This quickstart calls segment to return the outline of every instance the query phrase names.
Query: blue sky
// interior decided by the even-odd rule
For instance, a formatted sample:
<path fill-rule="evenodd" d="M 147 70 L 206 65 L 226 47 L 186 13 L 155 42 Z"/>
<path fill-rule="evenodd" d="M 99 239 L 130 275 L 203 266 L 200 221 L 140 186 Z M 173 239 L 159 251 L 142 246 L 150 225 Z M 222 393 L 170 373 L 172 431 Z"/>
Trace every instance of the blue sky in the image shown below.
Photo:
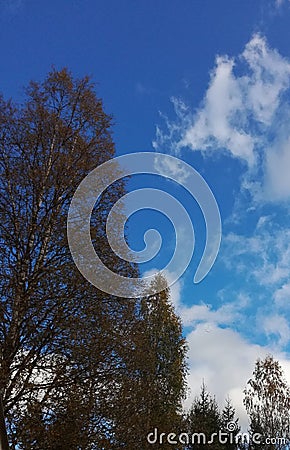
<path fill-rule="evenodd" d="M 242 390 L 252 371 L 256 357 L 271 352 L 280 359 L 290 383 L 290 210 L 289 206 L 290 194 L 290 2 L 286 0 L 234 0 L 133 1 L 53 0 L 49 2 L 31 0 L 0 0 L 1 90 L 5 96 L 21 101 L 23 87 L 32 79 L 42 80 L 53 65 L 57 68 L 67 66 L 77 77 L 89 73 L 97 83 L 98 95 L 103 98 L 106 111 L 114 116 L 114 136 L 118 155 L 130 152 L 157 151 L 177 156 L 192 165 L 204 177 L 214 194 L 219 206 L 223 225 L 222 244 L 216 263 L 203 282 L 194 286 L 192 280 L 204 246 L 205 232 L 202 214 L 181 187 L 167 181 L 149 179 L 133 180 L 130 187 L 151 186 L 166 190 L 181 201 L 189 212 L 195 225 L 196 249 L 192 262 L 185 274 L 172 288 L 172 299 L 182 317 L 190 346 L 189 352 L 191 399 L 198 390 L 203 377 L 220 402 L 229 393 L 242 416 Z M 144 270 L 160 267 L 171 253 L 174 231 L 161 215 L 144 211 L 129 221 L 130 243 L 139 250 L 146 227 L 159 227 L 165 241 L 160 255 L 150 264 L 144 265 Z"/>

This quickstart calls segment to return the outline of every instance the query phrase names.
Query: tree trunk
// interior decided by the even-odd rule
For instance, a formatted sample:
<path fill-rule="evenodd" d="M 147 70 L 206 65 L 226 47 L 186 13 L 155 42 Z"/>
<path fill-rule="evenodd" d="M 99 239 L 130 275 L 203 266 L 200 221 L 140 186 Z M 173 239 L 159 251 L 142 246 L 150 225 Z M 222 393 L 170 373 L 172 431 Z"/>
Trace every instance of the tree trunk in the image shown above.
<path fill-rule="evenodd" d="M 2 400 L 2 396 L 0 393 L 0 450 L 9 450 L 9 446 L 6 429 L 4 414 L 3 404 Z"/>

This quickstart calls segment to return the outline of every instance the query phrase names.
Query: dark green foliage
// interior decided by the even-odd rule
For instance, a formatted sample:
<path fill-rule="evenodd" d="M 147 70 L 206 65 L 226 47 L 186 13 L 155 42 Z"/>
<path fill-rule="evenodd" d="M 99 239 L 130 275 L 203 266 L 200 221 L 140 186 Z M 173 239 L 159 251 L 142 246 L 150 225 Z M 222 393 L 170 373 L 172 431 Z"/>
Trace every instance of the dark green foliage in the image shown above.
<path fill-rule="evenodd" d="M 221 412 L 221 428 L 223 432 L 227 433 L 228 439 L 223 448 L 226 450 L 233 450 L 237 449 L 237 436 L 240 431 L 239 420 L 236 416 L 235 409 L 232 404 L 228 397 L 225 402 L 225 406 Z"/>
<path fill-rule="evenodd" d="M 182 401 L 186 392 L 185 378 L 187 369 L 185 359 L 187 347 L 182 331 L 180 319 L 176 315 L 169 299 L 169 290 L 165 279 L 158 275 L 150 287 L 154 290 L 164 289 L 158 294 L 150 294 L 141 300 L 138 325 L 135 329 L 135 354 L 131 358 L 127 382 L 123 385 L 122 400 L 119 405 L 120 411 L 116 419 L 116 435 L 126 448 L 152 449 L 152 444 L 147 443 L 147 434 L 157 427 L 160 432 L 168 433 L 172 432 L 179 433 L 182 426 Z M 164 443 L 161 448 L 172 449 L 172 445 Z M 157 444 L 154 448 L 159 448 Z"/>
<path fill-rule="evenodd" d="M 222 423 L 221 418 L 216 400 L 209 392 L 207 392 L 205 384 L 203 382 L 199 397 L 196 397 L 187 416 L 187 431 L 190 436 L 195 435 L 194 442 L 189 444 L 188 449 L 195 449 L 197 450 L 206 449 L 208 444 L 213 450 L 217 450 L 221 448 L 218 442 L 218 435 L 220 429 L 221 431 Z M 218 434 L 213 439 L 213 443 L 207 444 L 214 432 Z"/>

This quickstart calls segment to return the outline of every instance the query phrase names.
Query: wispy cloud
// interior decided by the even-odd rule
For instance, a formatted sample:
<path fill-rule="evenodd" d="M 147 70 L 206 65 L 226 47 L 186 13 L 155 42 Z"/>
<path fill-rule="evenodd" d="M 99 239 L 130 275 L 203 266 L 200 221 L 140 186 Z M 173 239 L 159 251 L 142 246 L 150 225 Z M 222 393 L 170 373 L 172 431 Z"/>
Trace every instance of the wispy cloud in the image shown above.
<path fill-rule="evenodd" d="M 288 310 L 290 310 L 290 280 L 288 283 L 284 283 L 281 287 L 276 290 L 274 294 L 274 299 L 275 303 L 278 308 L 282 308 Z"/>
<path fill-rule="evenodd" d="M 141 81 L 137 81 L 135 84 L 135 93 L 140 96 L 151 96 L 160 94 L 160 91 L 157 89 L 153 87 L 148 85 Z"/>
<path fill-rule="evenodd" d="M 278 349 L 285 346 L 289 343 L 290 339 L 290 328 L 287 319 L 281 314 L 271 314 L 271 316 L 268 315 L 264 317 L 262 321 L 262 325 L 266 334 L 270 339 L 274 337 L 274 345 L 275 343 Z"/>
<path fill-rule="evenodd" d="M 155 158 L 154 167 L 160 171 L 162 173 L 169 178 L 171 178 L 182 185 L 189 178 L 191 174 L 189 170 L 186 170 L 185 165 L 181 163 L 182 162 L 177 159 L 173 160 L 167 160 L 169 159 L 164 160 L 164 158 L 160 158 L 160 155 L 156 154 Z"/>
<path fill-rule="evenodd" d="M 185 304 L 181 295 L 182 289 L 180 282 L 172 286 L 172 300 L 188 331 L 187 338 L 189 345 L 189 381 L 192 391 L 187 403 L 191 402 L 203 379 L 220 402 L 228 395 L 232 397 L 245 428 L 247 421 L 245 412 L 242 405 L 243 389 L 252 372 L 256 358 L 271 353 L 281 361 L 287 377 L 290 382 L 290 360 L 286 352 L 290 341 L 289 311 L 290 289 L 290 228 L 280 203 L 290 199 L 290 179 L 289 175 L 290 161 L 290 61 L 274 49 L 270 48 L 265 38 L 259 34 L 255 34 L 246 45 L 242 53 L 236 57 L 225 55 L 216 57 L 215 65 L 210 74 L 210 80 L 200 105 L 194 110 L 188 107 L 185 101 L 175 98 L 171 99 L 175 113 L 175 120 L 170 120 L 163 114 L 164 126 L 158 125 L 153 145 L 156 150 L 179 154 L 184 150 L 202 153 L 206 158 L 218 154 L 226 155 L 241 162 L 243 177 L 240 186 L 241 194 L 247 193 L 246 203 L 243 195 L 239 196 L 236 205 L 237 221 L 231 221 L 229 231 L 223 237 L 219 260 L 233 280 L 232 285 L 225 285 L 220 299 L 213 292 L 213 305 L 208 298 L 193 305 Z M 239 222 L 241 210 L 245 214 L 255 216 L 256 222 L 243 228 Z M 178 173 L 178 167 L 170 168 Z"/>
<path fill-rule="evenodd" d="M 290 179 L 287 168 L 290 163 L 290 134 L 289 127 L 290 111 L 287 98 L 290 92 L 290 61 L 280 55 L 278 51 L 269 47 L 265 38 L 256 33 L 248 43 L 240 56 L 233 58 L 226 55 L 217 57 L 215 66 L 211 73 L 210 82 L 200 106 L 193 113 L 180 99 L 171 99 L 177 117 L 173 122 L 165 118 L 165 129 L 157 127 L 156 138 L 153 144 L 155 149 L 163 149 L 178 153 L 184 148 L 202 152 L 207 155 L 216 152 L 225 152 L 245 163 L 247 172 L 243 187 L 251 192 L 256 201 L 275 201 L 284 200 L 290 197 Z M 256 176 L 262 170 L 262 178 L 257 188 Z"/>
<path fill-rule="evenodd" d="M 222 253 L 220 259 L 236 279 L 242 280 L 251 293 L 252 301 L 244 313 L 247 317 L 247 324 L 252 327 L 253 333 L 257 337 L 262 336 L 264 341 L 277 350 L 287 350 L 290 342 L 289 312 L 290 304 L 290 276 L 289 272 L 290 260 L 290 229 L 284 226 L 278 227 L 270 221 L 269 216 L 262 216 L 258 222 L 255 231 L 249 236 L 241 234 L 230 233 L 224 237 Z"/>
<path fill-rule="evenodd" d="M 281 8 L 285 3 L 289 3 L 290 0 L 275 0 L 275 5 L 277 9 Z"/>
<path fill-rule="evenodd" d="M 256 230 L 251 236 L 240 235 L 232 232 L 223 238 L 223 251 L 221 257 L 228 269 L 244 276 L 247 281 L 253 280 L 260 286 L 271 286 L 280 285 L 288 280 L 289 276 L 290 256 L 290 229 L 285 228 L 275 229 L 270 229 L 266 227 L 262 230 L 260 223 Z"/>

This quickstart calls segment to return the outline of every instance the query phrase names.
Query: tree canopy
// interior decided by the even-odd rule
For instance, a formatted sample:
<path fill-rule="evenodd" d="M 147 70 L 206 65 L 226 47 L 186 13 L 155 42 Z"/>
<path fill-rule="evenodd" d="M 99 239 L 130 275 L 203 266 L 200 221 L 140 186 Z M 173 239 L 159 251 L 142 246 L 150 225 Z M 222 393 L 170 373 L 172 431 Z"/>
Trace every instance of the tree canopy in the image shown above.
<path fill-rule="evenodd" d="M 74 192 L 81 180 L 93 169 L 115 155 L 110 116 L 105 113 L 102 102 L 96 95 L 95 87 L 87 77 L 76 79 L 67 69 L 51 71 L 42 83 L 31 82 L 26 90 L 23 105 L 18 105 L 0 98 L 0 168 L 1 172 L 0 193 L 0 228 L 1 250 L 0 284 L 1 288 L 0 359 L 0 389 L 10 448 L 18 449 L 113 449 L 126 445 L 130 448 L 146 445 L 145 430 L 156 422 L 169 426 L 180 421 L 181 403 L 185 390 L 185 359 L 186 347 L 180 322 L 169 302 L 169 291 L 163 279 L 164 290 L 155 296 L 149 293 L 142 299 L 124 299 L 109 295 L 97 289 L 81 276 L 70 255 L 66 233 L 67 212 Z M 106 235 L 106 219 L 113 205 L 126 192 L 125 181 L 121 179 L 109 186 L 96 202 L 91 221 L 91 234 L 94 247 L 106 266 L 120 274 L 130 278 L 138 275 L 137 266 L 117 257 L 110 248 Z M 5 427 L 4 420 L 1 435 L 5 442 Z"/>

